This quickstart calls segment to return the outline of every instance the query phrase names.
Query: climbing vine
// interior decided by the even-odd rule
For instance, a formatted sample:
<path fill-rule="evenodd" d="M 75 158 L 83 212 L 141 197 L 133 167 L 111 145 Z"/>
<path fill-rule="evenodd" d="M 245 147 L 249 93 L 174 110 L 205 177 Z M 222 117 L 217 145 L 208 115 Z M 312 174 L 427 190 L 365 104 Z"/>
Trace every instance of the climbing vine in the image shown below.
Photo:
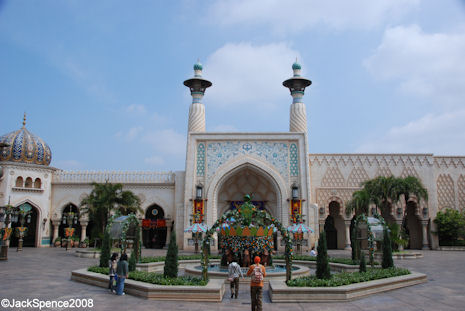
<path fill-rule="evenodd" d="M 369 252 L 369 262 L 372 267 L 374 267 L 374 250 L 375 242 L 373 232 L 371 226 L 371 225 L 368 221 L 368 217 L 364 214 L 360 214 L 362 215 L 357 216 L 354 223 L 356 230 L 358 230 L 359 224 L 364 223 L 367 225 L 367 236 Z M 386 229 L 386 223 L 383 217 L 377 213 L 373 215 L 373 217 L 378 219 L 384 230 Z M 360 247 L 359 245 L 356 247 Z"/>

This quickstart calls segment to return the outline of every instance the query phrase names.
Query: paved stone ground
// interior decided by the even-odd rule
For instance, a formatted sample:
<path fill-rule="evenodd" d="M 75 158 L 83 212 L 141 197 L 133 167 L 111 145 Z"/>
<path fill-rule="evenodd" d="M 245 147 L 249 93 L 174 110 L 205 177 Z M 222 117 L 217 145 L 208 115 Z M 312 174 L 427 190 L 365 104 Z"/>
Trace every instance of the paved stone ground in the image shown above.
<path fill-rule="evenodd" d="M 18 253 L 11 249 L 9 253 L 9 261 L 0 263 L 0 300 L 4 298 L 14 299 L 38 298 L 42 300 L 63 300 L 73 298 L 93 298 L 95 306 L 91 310 L 128 310 L 132 311 L 163 310 L 250 310 L 249 288 L 243 285 L 240 290 L 239 299 L 230 299 L 230 293 L 228 287 L 222 303 L 179 302 L 146 300 L 128 295 L 124 296 L 114 296 L 104 289 L 70 281 L 70 271 L 96 264 L 98 260 L 79 258 L 74 255 L 74 250 L 66 251 L 60 248 L 43 249 L 25 248 L 22 253 Z M 266 287 L 264 294 L 264 310 L 408 310 L 465 310 L 465 252 L 425 251 L 423 259 L 396 261 L 396 265 L 408 268 L 428 275 L 428 283 L 396 290 L 362 299 L 346 303 L 270 303 Z M 144 250 L 144 256 L 165 254 L 165 250 Z M 329 253 L 335 255 L 349 256 L 349 252 L 338 251 Z"/>

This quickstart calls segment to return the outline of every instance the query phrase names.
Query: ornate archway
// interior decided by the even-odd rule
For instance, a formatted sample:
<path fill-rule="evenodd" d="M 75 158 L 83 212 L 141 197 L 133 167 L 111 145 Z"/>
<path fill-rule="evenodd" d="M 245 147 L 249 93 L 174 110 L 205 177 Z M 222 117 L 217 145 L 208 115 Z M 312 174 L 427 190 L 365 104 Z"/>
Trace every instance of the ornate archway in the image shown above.
<path fill-rule="evenodd" d="M 165 212 L 163 208 L 156 204 L 153 204 L 146 209 L 145 216 L 143 222 L 143 245 L 147 248 L 153 248 L 160 249 L 164 247 L 166 243 L 167 230 L 165 216 Z"/>
<path fill-rule="evenodd" d="M 25 217 L 24 226 L 27 227 L 27 232 L 23 239 L 23 247 L 38 247 L 40 244 L 40 236 L 39 232 L 40 226 L 40 221 L 41 212 L 39 208 L 34 204 L 28 200 L 27 200 L 15 206 L 16 209 L 23 205 L 31 206 L 30 214 Z M 10 247 L 16 247 L 18 244 L 18 237 L 13 233 L 10 239 Z M 21 227 L 21 220 L 19 216 L 17 221 L 11 223 L 11 228 Z"/>

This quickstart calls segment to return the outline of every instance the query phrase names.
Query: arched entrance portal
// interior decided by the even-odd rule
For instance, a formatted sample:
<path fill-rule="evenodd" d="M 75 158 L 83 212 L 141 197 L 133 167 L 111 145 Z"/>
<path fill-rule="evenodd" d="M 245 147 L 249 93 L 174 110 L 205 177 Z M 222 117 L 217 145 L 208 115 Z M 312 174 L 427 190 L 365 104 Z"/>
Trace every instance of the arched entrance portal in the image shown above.
<path fill-rule="evenodd" d="M 405 232 L 409 235 L 409 243 L 407 248 L 414 249 L 422 249 L 422 229 L 421 224 L 418 217 L 416 213 L 417 208 L 417 204 L 413 201 L 408 201 L 406 209 L 406 215 L 403 224 Z"/>
<path fill-rule="evenodd" d="M 26 202 L 16 207 L 17 208 L 23 205 L 31 206 L 30 214 L 25 217 L 24 222 L 24 226 L 28 228 L 26 236 L 23 239 L 23 247 L 36 247 L 36 240 L 38 225 L 38 215 L 39 213 L 36 207 Z M 18 239 L 13 230 L 10 240 L 10 247 L 18 247 Z M 11 228 L 21 227 L 21 220 L 19 216 L 17 221 L 11 223 Z"/>
<path fill-rule="evenodd" d="M 227 212 L 234 209 L 244 203 L 243 199 L 245 194 L 251 194 L 252 198 L 252 202 L 257 208 L 265 211 L 274 216 L 278 215 L 277 208 L 278 197 L 276 187 L 269 178 L 262 173 L 259 169 L 252 166 L 243 166 L 225 180 L 218 191 L 218 203 L 217 207 L 218 211 L 218 217 L 220 217 Z M 278 246 L 277 239 L 277 233 L 274 233 L 274 247 L 276 251 Z"/>
<path fill-rule="evenodd" d="M 157 205 L 153 205 L 146 209 L 145 218 L 143 221 L 143 243 L 146 248 L 155 248 L 160 249 L 164 247 L 166 243 L 166 239 L 167 231 L 165 220 L 165 214 L 163 208 Z"/>
<path fill-rule="evenodd" d="M 335 201 L 331 201 L 329 205 L 329 214 L 326 219 L 324 229 L 326 234 L 327 244 L 328 249 L 344 249 L 345 244 L 345 225 L 344 220 L 340 213 L 341 213 L 341 207 L 339 202 Z"/>
<path fill-rule="evenodd" d="M 59 228 L 59 236 L 63 238 L 65 238 L 65 228 L 69 228 L 70 224 L 68 223 L 69 219 L 67 217 L 68 213 L 72 212 L 74 215 L 71 226 L 75 229 L 73 237 L 77 237 L 80 238 L 81 232 L 81 227 L 79 217 L 79 211 L 77 206 L 73 204 L 70 203 L 63 209 L 61 222 Z"/>

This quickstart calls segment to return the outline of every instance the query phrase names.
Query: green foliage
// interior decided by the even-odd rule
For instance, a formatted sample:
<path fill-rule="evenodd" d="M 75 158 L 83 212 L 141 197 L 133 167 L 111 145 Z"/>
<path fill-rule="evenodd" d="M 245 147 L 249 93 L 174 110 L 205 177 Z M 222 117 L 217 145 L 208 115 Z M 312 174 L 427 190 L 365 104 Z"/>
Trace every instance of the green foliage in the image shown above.
<path fill-rule="evenodd" d="M 439 241 L 440 245 L 455 245 L 457 241 L 463 240 L 465 237 L 465 214 L 453 209 L 448 208 L 444 211 L 438 212 L 434 221 L 438 228 L 437 232 L 439 236 Z"/>
<path fill-rule="evenodd" d="M 367 190 L 363 189 L 362 190 L 356 191 L 352 194 L 352 198 L 346 205 L 346 213 L 351 214 L 349 213 L 355 212 L 356 215 L 363 214 L 368 214 L 369 205 L 373 202 Z"/>
<path fill-rule="evenodd" d="M 317 254 L 317 262 L 316 275 L 318 279 L 330 279 L 331 277 L 329 262 L 329 258 L 327 253 L 327 249 L 326 236 L 325 232 L 321 232 L 320 235 L 318 243 Z"/>
<path fill-rule="evenodd" d="M 388 224 L 388 225 L 390 232 L 391 245 L 393 250 L 397 251 L 399 248 L 399 246 L 407 247 L 408 243 L 408 236 L 402 228 L 398 224 L 394 223 L 390 224 Z"/>
<path fill-rule="evenodd" d="M 136 269 L 137 260 L 136 259 L 135 251 L 134 249 L 131 253 L 128 263 L 128 268 L 130 272 L 133 271 L 137 270 Z"/>
<path fill-rule="evenodd" d="M 121 215 L 125 215 L 142 211 L 140 208 L 140 200 L 132 191 L 123 191 L 123 184 L 114 184 L 107 182 L 101 184 L 97 183 L 92 184 L 93 188 L 90 194 L 83 199 L 80 204 L 81 205 L 83 214 L 88 214 L 90 219 L 95 224 L 91 235 L 95 237 L 103 233 L 110 217 L 112 211 L 118 212 Z"/>
<path fill-rule="evenodd" d="M 382 267 L 384 269 L 390 268 L 395 266 L 394 265 L 392 256 L 392 252 L 390 236 L 387 230 L 388 229 L 384 229 L 383 248 Z"/>
<path fill-rule="evenodd" d="M 208 283 L 200 278 L 188 276 L 182 276 L 174 278 L 165 278 L 164 275 L 158 273 L 137 271 L 133 271 L 129 273 L 129 279 L 153 284 L 162 285 L 177 285 L 200 286 L 204 286 Z M 88 268 L 88 271 L 108 275 L 108 268 L 94 266 Z"/>
<path fill-rule="evenodd" d="M 178 247 L 176 243 L 176 233 L 174 230 L 171 235 L 165 262 L 164 269 L 164 276 L 167 278 L 177 278 L 178 274 Z"/>
<path fill-rule="evenodd" d="M 360 242 L 356 239 L 357 233 L 356 235 L 357 229 L 355 223 L 352 227 L 351 242 L 351 257 L 353 262 L 356 262 L 360 260 L 361 252 Z"/>
<path fill-rule="evenodd" d="M 103 237 L 101 250 L 100 261 L 100 267 L 104 267 L 108 268 L 109 262 L 111 255 L 111 241 L 110 236 L 108 230 L 107 231 L 106 229 Z"/>
<path fill-rule="evenodd" d="M 356 265 L 360 262 L 356 261 L 353 261 L 353 260 L 349 258 L 337 257 L 329 257 L 328 260 L 332 263 L 337 263 L 349 265 Z M 307 255 L 295 255 L 293 260 L 304 261 L 317 261 L 317 257 L 315 257 Z M 273 257 L 275 258 L 273 259 L 285 259 L 285 255 L 277 255 Z"/>
<path fill-rule="evenodd" d="M 366 272 L 367 270 L 365 256 L 366 255 L 362 253 L 361 255 L 359 267 L 359 272 Z"/>
<path fill-rule="evenodd" d="M 331 279 L 320 279 L 314 276 L 307 276 L 294 279 L 288 282 L 288 286 L 297 287 L 333 287 L 346 285 L 380 279 L 405 275 L 410 274 L 410 272 L 406 269 L 398 268 L 392 267 L 394 268 L 382 269 L 369 269 L 365 272 L 343 273 L 334 274 Z"/>

